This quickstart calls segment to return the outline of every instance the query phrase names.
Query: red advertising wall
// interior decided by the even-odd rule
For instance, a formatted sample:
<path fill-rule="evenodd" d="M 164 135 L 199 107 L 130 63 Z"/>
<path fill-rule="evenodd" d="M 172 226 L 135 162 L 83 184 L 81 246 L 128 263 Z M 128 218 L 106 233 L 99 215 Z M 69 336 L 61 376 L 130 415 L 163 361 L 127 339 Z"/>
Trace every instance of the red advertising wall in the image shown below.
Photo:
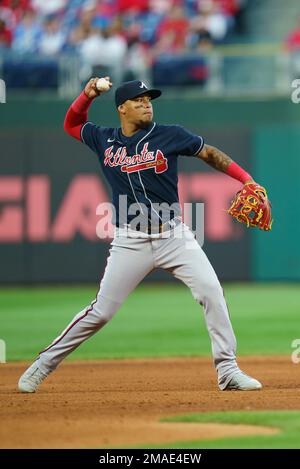
<path fill-rule="evenodd" d="M 96 156 L 85 145 L 73 140 L 60 129 L 37 129 L 31 128 L 17 131 L 1 129 L 0 222 L 0 250 L 2 268 L 0 274 L 0 282 L 71 282 L 94 281 L 100 278 L 105 267 L 110 241 L 113 234 L 113 227 L 108 221 L 108 212 L 103 216 L 96 213 L 97 206 L 101 203 L 110 201 L 110 190 L 103 176 Z M 246 231 L 232 221 L 225 211 L 233 195 L 239 187 L 239 183 L 214 170 L 195 158 L 181 157 L 179 165 L 179 191 L 181 203 L 194 202 L 205 202 L 205 237 L 204 248 L 221 279 L 248 279 L 248 243 Z M 238 156 L 236 160 L 249 168 L 249 159 L 244 149 L 250 147 L 244 143 L 250 138 L 246 130 L 237 135 L 221 129 L 201 129 L 206 141 Z M 160 271 L 151 275 L 151 280 L 172 279 Z M 96 233 L 96 226 L 98 233 L 107 230 L 110 236 L 100 240 Z M 199 133 L 199 129 L 192 129 Z"/>

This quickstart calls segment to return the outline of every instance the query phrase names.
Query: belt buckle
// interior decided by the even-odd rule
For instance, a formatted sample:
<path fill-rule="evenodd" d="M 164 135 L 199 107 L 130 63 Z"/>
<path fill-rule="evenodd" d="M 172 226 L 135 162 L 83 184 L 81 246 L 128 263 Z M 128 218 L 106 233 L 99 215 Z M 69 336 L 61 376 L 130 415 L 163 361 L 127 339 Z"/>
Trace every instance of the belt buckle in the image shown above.
<path fill-rule="evenodd" d="M 164 223 L 159 226 L 159 233 L 162 233 L 169 230 L 170 231 L 174 226 L 172 222 L 172 220 L 170 221 L 168 221 Z"/>
<path fill-rule="evenodd" d="M 146 228 L 145 231 L 146 233 L 150 235 L 157 234 L 161 234 L 164 230 L 164 224 L 157 226 L 151 226 Z"/>
<path fill-rule="evenodd" d="M 172 230 L 173 229 L 178 225 L 179 219 L 174 218 L 171 220 L 161 224 L 158 226 L 158 230 L 154 230 L 157 232 L 155 233 L 151 232 L 157 227 L 152 226 L 147 228 L 145 231 L 148 234 L 161 234 L 168 230 Z"/>
<path fill-rule="evenodd" d="M 163 232 L 163 225 L 159 225 L 158 227 L 156 226 L 151 226 L 151 227 L 147 229 L 147 234 L 151 235 L 158 234 L 159 234 Z"/>

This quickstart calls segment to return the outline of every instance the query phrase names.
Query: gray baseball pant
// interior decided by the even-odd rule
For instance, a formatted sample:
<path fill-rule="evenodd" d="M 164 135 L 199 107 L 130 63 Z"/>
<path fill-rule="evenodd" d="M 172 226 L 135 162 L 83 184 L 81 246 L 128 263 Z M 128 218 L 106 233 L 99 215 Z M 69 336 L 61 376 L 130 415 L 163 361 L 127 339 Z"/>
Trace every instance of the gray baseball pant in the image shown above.
<path fill-rule="evenodd" d="M 170 272 L 189 287 L 195 300 L 204 307 L 206 325 L 211 339 L 213 359 L 218 375 L 218 382 L 220 389 L 224 389 L 232 377 L 239 369 L 236 362 L 236 342 L 222 288 L 214 270 L 191 230 L 183 223 L 172 230 L 158 235 L 151 235 L 122 228 L 116 228 L 115 236 L 111 244 L 110 253 L 97 296 L 91 305 L 76 315 L 72 321 L 62 333 L 50 346 L 40 353 L 38 360 L 41 371 L 47 374 L 55 369 L 63 359 L 80 345 L 84 341 L 93 335 L 105 325 L 116 313 L 126 298 L 144 278 L 149 273 L 156 268 L 161 268 Z"/>

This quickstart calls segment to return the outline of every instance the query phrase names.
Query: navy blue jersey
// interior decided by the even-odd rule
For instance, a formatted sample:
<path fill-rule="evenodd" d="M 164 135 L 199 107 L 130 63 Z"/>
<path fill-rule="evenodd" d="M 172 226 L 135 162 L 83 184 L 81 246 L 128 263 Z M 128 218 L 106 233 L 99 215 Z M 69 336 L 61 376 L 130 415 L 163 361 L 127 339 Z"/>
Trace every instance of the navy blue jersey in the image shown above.
<path fill-rule="evenodd" d="M 140 130 L 131 137 L 124 136 L 120 128 L 111 128 L 98 126 L 88 121 L 81 129 L 81 140 L 92 149 L 97 155 L 103 171 L 112 189 L 112 201 L 115 208 L 116 217 L 112 222 L 118 226 L 128 223 L 141 212 L 149 219 L 153 220 L 153 213 L 157 214 L 160 220 L 172 218 L 181 214 L 178 197 L 177 185 L 178 181 L 177 159 L 178 155 L 194 156 L 203 148 L 204 142 L 203 137 L 195 135 L 178 125 L 158 125 L 152 122 L 147 128 Z M 170 206 L 172 206 L 173 215 L 170 216 Z M 126 204 L 124 206 L 124 195 L 126 200 Z"/>

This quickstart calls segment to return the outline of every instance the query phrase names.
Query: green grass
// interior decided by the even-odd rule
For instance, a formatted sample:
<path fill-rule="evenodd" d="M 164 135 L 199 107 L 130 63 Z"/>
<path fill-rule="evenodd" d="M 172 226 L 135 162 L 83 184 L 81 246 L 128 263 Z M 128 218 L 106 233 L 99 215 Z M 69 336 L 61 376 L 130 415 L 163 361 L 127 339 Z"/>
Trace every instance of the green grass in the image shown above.
<path fill-rule="evenodd" d="M 131 294 L 112 321 L 102 330 L 73 353 L 71 359 L 142 357 L 202 355 L 210 356 L 210 344 L 204 321 L 202 309 L 193 299 L 188 288 L 179 284 L 158 286 L 142 285 Z M 9 288 L 0 290 L 0 339 L 6 340 L 7 350 L 7 360 L 16 360 L 31 359 L 60 333 L 79 311 L 88 305 L 95 296 L 98 287 L 80 287 L 25 288 Z M 238 355 L 265 354 L 291 354 L 291 341 L 299 337 L 299 318 L 300 290 L 298 285 L 278 284 L 241 285 L 235 284 L 227 284 L 224 289 L 232 320 L 238 341 Z"/>
<path fill-rule="evenodd" d="M 300 411 L 286 411 L 256 412 L 252 411 L 250 412 L 224 412 L 196 414 L 166 419 L 163 421 L 184 422 L 219 423 L 234 424 L 257 425 L 275 428 L 280 430 L 280 433 L 266 436 L 250 436 L 226 438 L 211 440 L 192 441 L 178 442 L 167 446 L 167 448 L 178 448 L 227 449 L 247 448 L 252 449 L 282 449 L 300 448 Z M 156 446 L 147 446 L 150 448 L 166 448 L 166 445 Z"/>

